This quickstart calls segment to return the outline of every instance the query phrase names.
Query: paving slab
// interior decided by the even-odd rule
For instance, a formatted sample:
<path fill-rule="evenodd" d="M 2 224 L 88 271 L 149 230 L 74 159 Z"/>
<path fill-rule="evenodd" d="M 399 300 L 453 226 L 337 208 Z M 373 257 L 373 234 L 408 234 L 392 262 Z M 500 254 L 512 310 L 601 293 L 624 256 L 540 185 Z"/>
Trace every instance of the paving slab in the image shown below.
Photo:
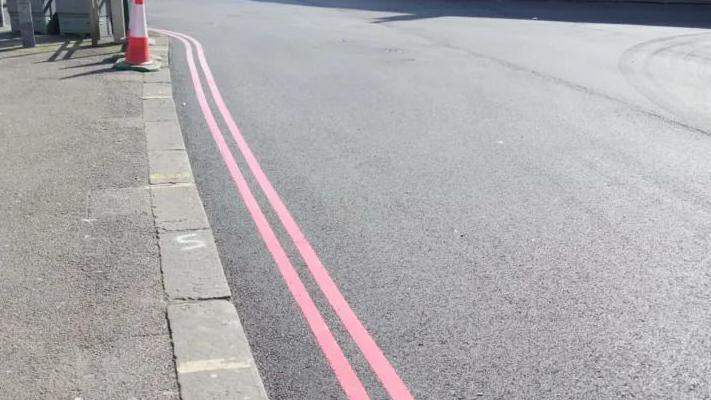
<path fill-rule="evenodd" d="M 220 261 L 211 230 L 203 230 L 170 232 L 160 233 L 161 263 L 164 276 L 164 286 L 169 299 L 206 299 L 229 298 L 231 293 L 226 281 L 222 265 Z"/>
<path fill-rule="evenodd" d="M 145 83 L 169 82 L 171 82 L 170 70 L 166 68 L 162 68 L 161 70 L 153 73 L 147 73 L 143 75 L 143 79 Z"/>
<path fill-rule="evenodd" d="M 158 243 L 148 192 L 148 163 L 141 111 L 143 78 L 140 73 L 108 71 L 103 59 L 121 49 L 118 45 L 93 48 L 56 38 L 58 42 L 29 50 L 4 48 L 0 55 L 0 86 L 6 95 L 0 96 L 1 141 L 0 150 L 0 222 L 0 364 L 0 399 L 101 399 L 106 400 L 151 399 L 179 400 L 179 391 L 166 315 L 166 304 L 161 275 Z"/>
<path fill-rule="evenodd" d="M 146 122 L 145 126 L 147 141 L 147 145 L 148 151 L 169 150 L 185 150 L 185 147 L 180 127 L 177 120 L 170 120 L 166 121 L 160 121 Z"/>
<path fill-rule="evenodd" d="M 192 173 L 187 154 L 184 150 L 161 150 L 159 151 L 150 151 L 148 155 L 149 157 L 149 180 L 151 184 L 186 183 L 192 182 Z"/>
<path fill-rule="evenodd" d="M 165 82 L 155 82 L 153 83 L 144 83 L 143 90 L 143 99 L 151 98 L 162 97 L 168 98 L 172 98 L 172 84 Z"/>
<path fill-rule="evenodd" d="M 139 214 L 150 215 L 151 211 L 149 190 L 145 187 L 130 187 L 128 188 L 119 188 L 101 189 L 90 192 L 88 198 L 87 213 L 89 219 L 95 219 L 118 216 L 126 216 Z"/>
<path fill-rule="evenodd" d="M 152 186 L 151 190 L 156 227 L 161 231 L 180 231 L 204 229 L 209 228 L 209 224 L 198 193 L 194 185 L 186 184 L 184 185 L 160 186 Z"/>
<path fill-rule="evenodd" d="M 164 97 L 160 97 L 156 98 L 143 99 L 143 105 L 144 121 L 158 121 L 173 120 L 176 116 L 175 105 L 172 98 Z"/>
<path fill-rule="evenodd" d="M 267 398 L 244 331 L 233 305 L 227 300 L 212 300 L 196 302 L 175 303 L 168 306 L 168 318 L 172 330 L 178 376 L 181 388 L 182 400 L 220 400 L 224 399 L 245 400 L 259 400 Z"/>

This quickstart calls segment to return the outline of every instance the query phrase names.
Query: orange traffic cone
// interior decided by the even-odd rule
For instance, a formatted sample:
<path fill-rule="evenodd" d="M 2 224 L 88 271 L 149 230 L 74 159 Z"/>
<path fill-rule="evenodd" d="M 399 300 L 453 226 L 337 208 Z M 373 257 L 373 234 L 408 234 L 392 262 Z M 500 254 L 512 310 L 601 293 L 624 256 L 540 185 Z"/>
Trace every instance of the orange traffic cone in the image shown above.
<path fill-rule="evenodd" d="M 116 68 L 121 69 L 131 69 L 143 71 L 155 71 L 160 69 L 160 64 L 152 60 L 150 56 L 149 43 L 147 32 L 147 27 L 144 4 L 144 0 L 132 0 L 133 4 L 131 10 L 126 57 L 116 64 Z"/>

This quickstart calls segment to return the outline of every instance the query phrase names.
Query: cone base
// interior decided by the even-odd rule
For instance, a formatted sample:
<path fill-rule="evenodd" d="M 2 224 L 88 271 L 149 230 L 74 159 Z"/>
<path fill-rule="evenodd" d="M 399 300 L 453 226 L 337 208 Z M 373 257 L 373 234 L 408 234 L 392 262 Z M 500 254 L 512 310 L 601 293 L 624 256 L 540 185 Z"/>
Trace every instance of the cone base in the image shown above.
<path fill-rule="evenodd" d="M 138 64 L 128 64 L 125 58 L 120 58 L 114 65 L 114 69 L 119 70 L 132 70 L 142 72 L 154 72 L 159 71 L 161 67 L 161 62 L 154 60 L 152 60 L 146 63 Z"/>

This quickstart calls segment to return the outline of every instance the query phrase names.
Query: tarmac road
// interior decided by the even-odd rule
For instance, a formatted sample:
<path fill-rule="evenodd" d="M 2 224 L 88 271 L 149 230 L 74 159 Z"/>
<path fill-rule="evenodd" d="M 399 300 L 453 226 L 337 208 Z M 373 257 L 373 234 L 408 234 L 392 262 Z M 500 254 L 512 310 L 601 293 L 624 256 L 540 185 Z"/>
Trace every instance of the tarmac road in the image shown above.
<path fill-rule="evenodd" d="M 163 0 L 149 3 L 149 26 L 187 33 L 201 41 L 225 101 L 265 173 L 346 300 L 415 399 L 711 399 L 711 150 L 708 85 L 711 81 L 711 35 L 704 20 L 711 6 L 573 3 L 523 1 L 287 0 Z M 271 399 L 342 399 L 346 397 L 227 172 L 199 110 L 181 43 L 173 42 L 174 91 L 193 168 L 240 313 Z M 389 396 L 328 303 L 241 156 L 239 164 L 277 236 L 365 389 L 374 400 Z"/>

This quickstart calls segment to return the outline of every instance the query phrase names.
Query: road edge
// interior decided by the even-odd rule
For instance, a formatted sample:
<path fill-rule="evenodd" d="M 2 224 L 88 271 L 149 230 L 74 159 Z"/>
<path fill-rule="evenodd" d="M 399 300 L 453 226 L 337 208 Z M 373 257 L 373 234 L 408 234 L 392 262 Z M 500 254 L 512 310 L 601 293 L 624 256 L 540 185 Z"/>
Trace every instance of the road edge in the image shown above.
<path fill-rule="evenodd" d="M 167 315 L 180 394 L 182 400 L 222 399 L 249 400 L 268 400 L 267 395 L 239 317 L 231 299 L 231 294 L 217 250 L 212 232 L 194 180 L 178 119 L 172 91 L 172 84 L 169 66 L 169 38 L 155 34 L 150 34 L 155 41 L 151 48 L 154 56 L 163 61 L 161 71 L 144 74 L 142 101 L 144 127 L 149 168 L 149 188 L 155 228 L 158 239 L 163 285 L 167 303 Z"/>

